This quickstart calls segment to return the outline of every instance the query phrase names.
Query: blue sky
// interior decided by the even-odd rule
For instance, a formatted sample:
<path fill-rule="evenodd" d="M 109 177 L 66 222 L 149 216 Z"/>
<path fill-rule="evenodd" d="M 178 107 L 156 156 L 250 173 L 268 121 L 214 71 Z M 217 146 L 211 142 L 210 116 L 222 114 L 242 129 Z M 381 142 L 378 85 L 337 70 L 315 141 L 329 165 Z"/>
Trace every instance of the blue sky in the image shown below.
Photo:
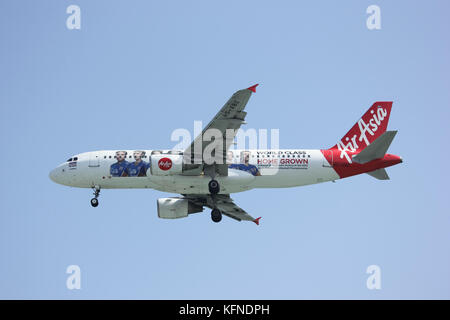
<path fill-rule="evenodd" d="M 448 140 L 450 53 L 448 1 L 317 1 L 225 1 L 72 1 L 0 1 L 0 121 L 2 156 L 0 235 L 0 298 L 63 299 L 119 298 L 176 299 L 336 299 L 450 298 L 450 220 L 448 206 Z M 404 163 L 388 170 L 391 181 L 379 181 L 364 175 L 329 183 L 298 188 L 254 190 L 232 196 L 238 204 L 254 216 L 262 216 L 261 226 L 225 219 L 219 224 L 211 223 L 208 211 L 175 221 L 157 219 L 156 199 L 169 195 L 154 190 L 103 190 L 98 209 L 90 207 L 91 190 L 62 187 L 50 181 L 47 172 L 75 153 L 101 149 L 144 149 L 173 147 L 169 137 L 175 128 L 193 129 L 193 120 L 209 121 L 233 92 L 256 83 L 261 83 L 247 106 L 247 128 L 279 129 L 281 148 L 324 148 L 333 146 L 375 100 L 394 101 L 389 128 L 399 130 L 389 152 L 403 156 Z M 381 267 L 382 290 L 366 289 L 366 268 L 373 263 Z M 68 265 L 80 265 L 82 290 L 67 290 L 65 272 Z M 66 8 L 73 3 L 81 7 L 81 30 L 66 29 Z M 366 8 L 373 3 L 381 7 L 382 30 L 368 30 Z"/>

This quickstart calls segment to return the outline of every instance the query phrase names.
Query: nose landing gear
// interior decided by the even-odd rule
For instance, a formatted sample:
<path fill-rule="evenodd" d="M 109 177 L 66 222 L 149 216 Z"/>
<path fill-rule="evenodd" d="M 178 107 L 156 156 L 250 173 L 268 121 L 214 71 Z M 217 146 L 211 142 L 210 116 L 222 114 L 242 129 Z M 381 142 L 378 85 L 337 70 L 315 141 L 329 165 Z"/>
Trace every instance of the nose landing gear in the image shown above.
<path fill-rule="evenodd" d="M 95 186 L 94 188 L 93 186 L 94 194 L 94 198 L 92 198 L 90 202 L 91 202 L 91 206 L 93 207 L 97 207 L 99 203 L 98 198 L 100 194 L 100 188 L 99 186 Z"/>
<path fill-rule="evenodd" d="M 91 206 L 93 207 L 97 207 L 99 203 L 97 198 L 92 198 L 91 201 Z"/>

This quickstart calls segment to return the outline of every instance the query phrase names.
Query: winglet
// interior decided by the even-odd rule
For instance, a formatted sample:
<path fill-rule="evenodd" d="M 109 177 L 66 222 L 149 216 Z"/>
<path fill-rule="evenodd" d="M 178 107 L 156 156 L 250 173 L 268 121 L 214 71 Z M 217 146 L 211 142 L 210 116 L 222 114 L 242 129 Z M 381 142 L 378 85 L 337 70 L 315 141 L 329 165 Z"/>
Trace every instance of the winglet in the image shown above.
<path fill-rule="evenodd" d="M 260 217 L 259 217 L 254 220 L 252 221 L 256 224 L 259 225 L 259 220 L 262 218 Z"/>
<path fill-rule="evenodd" d="M 256 91 L 256 87 L 260 84 L 256 84 L 248 88 L 247 89 L 255 93 Z"/>

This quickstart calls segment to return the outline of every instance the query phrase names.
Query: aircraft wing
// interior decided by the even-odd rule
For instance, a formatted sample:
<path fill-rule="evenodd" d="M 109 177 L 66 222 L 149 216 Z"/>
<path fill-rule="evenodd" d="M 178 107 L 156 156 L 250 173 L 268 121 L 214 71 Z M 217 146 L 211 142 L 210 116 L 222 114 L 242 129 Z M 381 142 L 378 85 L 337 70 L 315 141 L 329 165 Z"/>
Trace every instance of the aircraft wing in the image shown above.
<path fill-rule="evenodd" d="M 214 196 L 214 197 L 208 194 L 202 195 L 183 195 L 185 199 L 187 199 L 191 202 L 195 204 L 200 206 L 204 206 L 208 207 L 212 209 L 215 201 L 215 206 L 222 212 L 222 214 L 227 216 L 238 221 L 242 221 L 243 220 L 247 221 L 251 221 L 259 225 L 259 220 L 261 217 L 255 219 L 244 210 L 234 203 L 228 194 L 218 194 Z"/>
<path fill-rule="evenodd" d="M 203 167 L 213 166 L 212 177 L 217 173 L 224 176 L 228 176 L 228 167 L 226 164 L 226 153 L 232 143 L 233 143 L 236 132 L 244 122 L 246 114 L 244 109 L 252 93 L 256 91 L 257 84 L 253 86 L 236 92 L 232 96 L 215 116 L 203 130 L 201 133 L 184 152 L 185 159 L 186 163 L 193 163 L 197 159 L 202 162 Z M 206 165 L 204 155 L 205 148 L 214 141 L 203 141 L 203 135 L 210 129 L 217 129 L 222 135 L 223 142 L 222 159 L 221 164 Z M 233 134 L 226 138 L 227 129 L 233 129 Z M 187 174 L 198 174 L 198 170 L 192 172 Z"/>

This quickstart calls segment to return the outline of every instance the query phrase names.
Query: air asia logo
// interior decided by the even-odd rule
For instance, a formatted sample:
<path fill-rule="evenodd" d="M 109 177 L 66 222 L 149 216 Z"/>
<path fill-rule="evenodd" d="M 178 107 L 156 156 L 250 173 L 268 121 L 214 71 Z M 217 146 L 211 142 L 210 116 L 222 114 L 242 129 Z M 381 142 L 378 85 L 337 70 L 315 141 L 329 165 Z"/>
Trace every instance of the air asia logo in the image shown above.
<path fill-rule="evenodd" d="M 359 133 L 360 134 L 356 133 L 350 138 L 347 136 L 337 143 L 337 148 L 341 151 L 340 158 L 345 157 L 348 162 L 352 163 L 351 157 L 346 152 L 354 152 L 359 149 L 363 149 L 371 143 L 368 139 L 372 140 L 371 137 L 374 136 L 381 125 L 384 119 L 386 119 L 388 114 L 388 110 L 379 106 L 377 108 L 373 108 L 368 116 L 371 116 L 371 118 L 367 119 L 367 112 L 357 123 L 359 129 Z M 360 147 L 357 143 L 365 143 Z M 365 122 L 363 118 L 366 118 Z M 345 138 L 345 142 L 343 141 Z"/>
<path fill-rule="evenodd" d="M 168 158 L 161 158 L 158 162 L 158 166 L 161 170 L 166 171 L 170 169 L 171 169 L 172 165 L 172 160 Z"/>

